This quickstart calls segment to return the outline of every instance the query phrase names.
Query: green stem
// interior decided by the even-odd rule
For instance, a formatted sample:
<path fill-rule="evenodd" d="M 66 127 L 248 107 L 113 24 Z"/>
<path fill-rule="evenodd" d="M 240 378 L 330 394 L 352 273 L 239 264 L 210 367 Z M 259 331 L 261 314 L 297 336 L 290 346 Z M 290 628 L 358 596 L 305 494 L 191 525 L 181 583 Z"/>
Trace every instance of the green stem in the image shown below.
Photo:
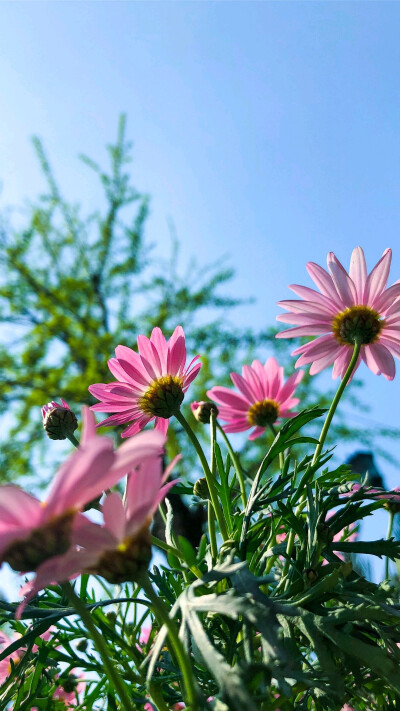
<path fill-rule="evenodd" d="M 244 479 L 243 474 L 239 460 L 236 453 L 233 449 L 230 442 L 228 437 L 219 422 L 217 420 L 217 428 L 221 433 L 224 439 L 234 466 L 239 483 L 240 488 L 243 507 L 246 508 L 247 502 L 247 497 Z"/>
<path fill-rule="evenodd" d="M 362 345 L 360 341 L 355 341 L 353 353 L 349 365 L 330 406 L 325 422 L 322 428 L 318 444 L 315 451 L 311 465 L 314 465 L 321 453 L 332 420 L 342 395 L 354 369 L 357 362 Z M 289 534 L 287 544 L 286 552 L 287 558 L 286 558 L 282 574 L 282 578 L 277 590 L 279 590 L 285 579 L 289 571 L 290 564 L 295 538 L 295 531 L 292 529 Z M 302 494 L 295 512 L 297 518 L 302 512 L 306 502 L 307 496 L 306 491 Z"/>
<path fill-rule="evenodd" d="M 211 502 L 209 499 L 208 504 L 208 525 L 210 541 L 211 553 L 213 560 L 216 560 L 218 553 L 216 534 L 215 525 L 215 515 L 213 507 Z"/>
<path fill-rule="evenodd" d="M 169 611 L 163 601 L 157 594 L 152 585 L 147 575 L 140 580 L 141 586 L 152 604 L 152 609 L 160 624 L 166 626 L 173 651 L 182 674 L 186 695 L 186 700 L 187 708 L 191 711 L 196 711 L 199 707 L 198 698 L 198 694 L 193 677 L 190 660 L 180 639 L 178 633 L 175 623 L 169 615 Z"/>
<path fill-rule="evenodd" d="M 227 527 L 224 515 L 219 503 L 217 490 L 215 484 L 215 478 L 212 474 L 202 448 L 195 434 L 183 415 L 179 410 L 174 414 L 190 439 L 200 459 L 209 489 L 211 499 L 222 537 L 225 542 L 229 537 Z"/>
<path fill-rule="evenodd" d="M 279 465 L 282 473 L 284 466 L 284 453 L 281 451 L 279 454 Z M 277 432 L 273 424 L 271 422 L 269 426 L 270 428 L 275 440 L 277 433 Z"/>
<path fill-rule="evenodd" d="M 386 536 L 386 540 L 389 540 L 392 534 L 393 525 L 394 519 L 394 513 L 391 511 L 389 511 L 389 515 L 388 528 Z M 390 558 L 386 557 L 385 562 L 385 579 L 389 579 L 389 559 Z"/>
<path fill-rule="evenodd" d="M 74 434 L 70 433 L 72 434 L 67 435 L 68 440 L 76 447 L 79 447 L 79 442 L 74 435 Z"/>
<path fill-rule="evenodd" d="M 180 560 L 185 562 L 184 556 L 180 550 L 176 547 L 172 546 L 152 535 L 151 538 L 152 545 L 157 547 L 167 553 L 170 553 L 174 555 Z M 190 570 L 192 571 L 197 578 L 202 578 L 203 574 L 197 566 L 193 565 L 194 566 L 190 566 Z"/>
<path fill-rule="evenodd" d="M 122 706 L 125 711 L 135 711 L 135 707 L 131 699 L 130 693 L 126 687 L 125 683 L 116 670 L 113 663 L 110 659 L 107 646 L 102 636 L 97 629 L 90 614 L 81 598 L 77 596 L 72 586 L 69 582 L 63 582 L 62 588 L 74 608 L 84 623 L 88 632 L 91 637 L 98 652 L 101 658 L 103 666 L 109 680 L 113 686 L 120 699 Z"/>
<path fill-rule="evenodd" d="M 312 462 L 313 465 L 321 453 L 329 428 L 334 415 L 344 390 L 356 365 L 361 349 L 361 341 L 355 340 L 353 354 L 348 367 L 331 404 L 324 424 L 320 435 L 319 442 L 316 448 Z"/>

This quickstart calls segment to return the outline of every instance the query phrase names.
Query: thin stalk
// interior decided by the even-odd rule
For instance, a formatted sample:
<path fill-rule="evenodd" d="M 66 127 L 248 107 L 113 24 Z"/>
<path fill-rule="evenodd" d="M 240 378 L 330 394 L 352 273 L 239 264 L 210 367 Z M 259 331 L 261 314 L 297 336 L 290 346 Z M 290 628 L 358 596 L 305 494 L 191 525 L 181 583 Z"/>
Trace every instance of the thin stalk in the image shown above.
<path fill-rule="evenodd" d="M 330 407 L 320 435 L 319 442 L 316 448 L 312 462 L 314 464 L 321 452 L 332 420 L 344 390 L 352 374 L 360 353 L 362 343 L 358 340 L 355 340 L 353 354 L 348 367 L 335 395 Z"/>
<path fill-rule="evenodd" d="M 184 561 L 184 557 L 180 550 L 176 547 L 172 546 L 152 535 L 151 538 L 152 545 L 157 547 L 167 553 L 170 553 L 176 556 L 179 560 Z M 200 570 L 197 566 L 190 566 L 190 569 L 198 579 L 204 577 Z"/>
<path fill-rule="evenodd" d="M 182 674 L 184 686 L 186 694 L 186 704 L 190 711 L 197 711 L 199 708 L 199 703 L 198 694 L 192 672 L 190 660 L 180 638 L 174 620 L 169 616 L 169 612 L 163 601 L 157 594 L 152 585 L 147 575 L 140 580 L 141 586 L 152 604 L 152 610 L 157 618 L 159 623 L 166 626 L 173 651 Z"/>
<path fill-rule="evenodd" d="M 353 353 L 349 365 L 330 406 L 328 413 L 320 434 L 319 441 L 314 454 L 313 459 L 311 464 L 314 465 L 320 455 L 334 415 L 342 395 L 356 365 L 362 345 L 360 341 L 355 341 Z M 295 539 L 295 531 L 292 529 L 289 534 L 287 543 L 286 554 L 287 555 L 282 573 L 281 581 L 278 587 L 278 591 L 288 573 Z M 296 517 L 301 515 L 307 499 L 307 494 L 305 490 L 300 499 L 295 512 Z"/>
<path fill-rule="evenodd" d="M 239 483 L 242 501 L 245 510 L 247 503 L 247 498 L 245 484 L 243 474 L 239 460 L 236 453 L 232 447 L 229 439 L 219 422 L 217 420 L 217 427 L 224 439 L 227 447 L 234 466 L 235 470 Z"/>
<path fill-rule="evenodd" d="M 79 442 L 74 435 L 74 434 L 70 433 L 72 434 L 67 435 L 68 440 L 76 447 L 79 447 Z"/>
<path fill-rule="evenodd" d="M 283 471 L 284 465 L 284 460 L 285 462 L 284 456 L 284 452 L 281 451 L 279 454 L 279 464 L 281 472 Z M 277 433 L 277 432 L 273 424 L 271 422 L 269 426 L 275 440 Z"/>
<path fill-rule="evenodd" d="M 388 540 L 391 538 L 393 526 L 394 518 L 394 513 L 391 511 L 389 511 L 389 515 L 388 528 L 386 536 L 386 540 Z M 385 579 L 389 579 L 389 557 L 386 557 L 385 562 Z"/>
<path fill-rule="evenodd" d="M 222 537 L 225 542 L 229 537 L 225 518 L 223 512 L 219 503 L 217 490 L 215 484 L 215 478 L 212 474 L 201 445 L 191 427 L 181 412 L 179 410 L 174 414 L 190 439 L 200 459 L 209 489 L 211 499 Z"/>
<path fill-rule="evenodd" d="M 208 504 L 208 525 L 210 541 L 211 552 L 213 560 L 216 560 L 218 553 L 216 534 L 215 525 L 215 513 L 211 502 L 209 499 Z"/>
<path fill-rule="evenodd" d="M 120 699 L 122 706 L 125 711 L 135 711 L 135 707 L 131 699 L 130 694 L 123 680 L 116 670 L 113 663 L 110 659 L 107 646 L 92 619 L 92 616 L 79 596 L 77 596 L 72 586 L 69 582 L 63 582 L 62 588 L 74 608 L 84 623 L 89 634 L 101 658 L 103 666 L 109 680 L 113 686 Z"/>

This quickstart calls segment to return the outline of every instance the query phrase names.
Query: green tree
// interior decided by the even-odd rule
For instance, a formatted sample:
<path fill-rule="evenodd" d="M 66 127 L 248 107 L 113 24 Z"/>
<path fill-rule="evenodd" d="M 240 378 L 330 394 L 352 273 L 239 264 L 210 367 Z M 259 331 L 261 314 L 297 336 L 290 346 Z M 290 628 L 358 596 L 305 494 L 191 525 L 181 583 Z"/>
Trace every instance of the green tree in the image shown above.
<path fill-rule="evenodd" d="M 88 384 L 112 380 L 106 363 L 118 342 L 135 348 L 138 333 L 148 333 L 156 324 L 169 334 L 179 322 L 186 330 L 189 352 L 201 354 L 204 366 L 191 391 L 193 399 L 204 396 L 208 386 L 216 382 L 227 383 L 230 371 L 240 368 L 243 361 L 257 355 L 261 358 L 275 352 L 293 368 L 288 354 L 294 345 L 275 341 L 273 328 L 257 333 L 248 328 L 235 328 L 229 321 L 229 312 L 242 301 L 223 294 L 221 290 L 234 275 L 229 267 L 221 267 L 221 261 L 202 268 L 193 260 L 185 271 L 180 268 L 178 242 L 172 238 L 171 258 L 165 262 L 157 258 L 156 248 L 147 242 L 144 232 L 149 211 L 149 197 L 133 188 L 128 167 L 131 157 L 131 144 L 125 136 L 126 121 L 121 116 L 116 143 L 107 147 L 109 163 L 107 169 L 85 156 L 80 156 L 101 184 L 104 202 L 95 213 L 87 213 L 82 206 L 71 204 L 61 193 L 40 140 L 34 137 L 33 142 L 46 182 L 46 191 L 23 210 L 21 226 L 13 227 L 13 215 L 3 214 L 0 226 L 0 395 L 0 413 L 3 426 L 3 442 L 0 459 L 2 481 L 12 480 L 21 475 L 45 470 L 49 449 L 41 428 L 40 405 L 62 396 L 77 412 L 81 403 L 94 403 L 87 390 Z M 336 427 L 342 437 L 351 436 L 343 420 L 337 419 Z M 320 394 L 308 393 L 308 400 L 329 401 L 330 393 Z M 171 449 L 177 449 L 176 428 L 170 428 Z"/>

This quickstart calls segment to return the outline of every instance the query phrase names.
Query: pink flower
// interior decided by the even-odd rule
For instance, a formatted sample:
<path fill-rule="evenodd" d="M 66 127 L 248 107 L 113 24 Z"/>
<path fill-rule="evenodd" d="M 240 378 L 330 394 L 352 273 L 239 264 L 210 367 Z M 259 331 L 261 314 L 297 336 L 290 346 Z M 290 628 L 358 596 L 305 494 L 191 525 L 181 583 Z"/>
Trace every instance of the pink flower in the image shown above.
<path fill-rule="evenodd" d="M 153 514 L 176 480 L 165 483 L 173 467 L 180 456 L 177 456 L 162 474 L 161 461 L 159 457 L 145 459 L 141 465 L 128 475 L 124 502 L 118 493 L 107 494 L 102 509 L 104 525 L 95 524 L 82 515 L 80 524 L 73 533 L 71 546 L 67 552 L 45 561 L 38 567 L 35 578 L 22 588 L 21 593 L 28 595 L 18 609 L 16 616 L 20 616 L 28 601 L 42 589 L 51 584 L 75 578 L 82 572 L 100 575 L 112 583 L 119 583 L 136 579 L 148 565 L 151 557 L 151 540 L 149 530 Z M 135 440 L 154 436 L 164 438 L 159 432 L 147 432 L 136 436 Z"/>
<path fill-rule="evenodd" d="M 92 406 L 93 411 L 116 413 L 102 421 L 99 425 L 120 425 L 132 422 L 122 433 L 121 437 L 129 437 L 139 432 L 151 421 L 155 419 L 155 428 L 166 434 L 168 426 L 168 419 L 178 411 L 183 400 L 185 392 L 200 370 L 202 364 L 196 362 L 199 356 L 195 357 L 186 368 L 186 354 L 185 337 L 182 327 L 178 326 L 167 343 L 160 328 L 154 328 L 150 339 L 142 335 L 138 337 L 139 354 L 127 347 L 119 345 L 115 350 L 116 356 L 108 361 L 108 367 L 118 382 L 106 384 L 94 384 L 89 387 L 89 392 L 102 402 Z"/>
<path fill-rule="evenodd" d="M 72 537 L 85 520 L 78 512 L 89 502 L 100 495 L 104 490 L 116 484 L 119 479 L 145 460 L 158 458 L 160 462 L 166 436 L 156 432 L 143 433 L 138 437 L 124 444 L 114 452 L 112 441 L 106 437 L 99 437 L 94 434 L 95 425 L 93 416 L 88 409 L 83 408 L 84 428 L 81 444 L 59 469 L 52 483 L 47 499 L 42 502 L 16 486 L 6 485 L 0 487 L 0 562 L 8 562 L 16 571 L 23 572 L 35 570 L 44 560 L 65 552 L 69 548 Z"/>
<path fill-rule="evenodd" d="M 11 660 L 14 665 L 17 665 L 21 659 L 25 650 L 19 649 L 10 654 L 0 661 L 0 685 L 2 685 L 11 672 L 12 668 Z M 3 651 L 3 648 L 8 646 L 20 636 L 15 634 L 14 639 L 10 638 L 6 635 L 0 631 L 0 651 Z"/>
<path fill-rule="evenodd" d="M 290 312 L 278 315 L 278 320 L 295 326 L 279 334 L 278 338 L 306 336 L 318 336 L 316 339 L 296 349 L 292 355 L 300 355 L 295 367 L 311 363 L 310 374 L 316 374 L 333 363 L 333 378 L 344 375 L 350 362 L 356 340 L 361 340 L 361 351 L 355 370 L 363 360 L 374 374 L 382 374 L 391 381 L 395 374 L 395 364 L 393 356 L 400 357 L 400 280 L 386 290 L 391 260 L 391 250 L 387 248 L 373 270 L 368 274 L 364 254 L 360 246 L 353 250 L 348 274 L 332 251 L 327 258 L 329 273 L 313 262 L 307 263 L 307 270 L 321 292 L 297 284 L 290 287 L 302 300 L 286 300 L 278 303 Z"/>
<path fill-rule="evenodd" d="M 299 399 L 293 397 L 294 391 L 304 375 L 302 371 L 291 375 L 285 383 L 283 377 L 284 373 L 283 368 L 279 366 L 275 358 L 270 357 L 263 366 L 259 360 L 254 360 L 251 366 L 244 365 L 242 369 L 242 375 L 232 372 L 230 376 L 235 386 L 240 390 L 239 394 L 226 387 L 217 386 L 208 391 L 206 395 L 219 404 L 219 417 L 229 423 L 223 427 L 225 432 L 239 432 L 255 427 L 248 439 L 252 440 L 262 435 L 267 426 L 275 423 L 278 418 L 294 417 L 295 413 L 289 411 L 299 403 Z"/>

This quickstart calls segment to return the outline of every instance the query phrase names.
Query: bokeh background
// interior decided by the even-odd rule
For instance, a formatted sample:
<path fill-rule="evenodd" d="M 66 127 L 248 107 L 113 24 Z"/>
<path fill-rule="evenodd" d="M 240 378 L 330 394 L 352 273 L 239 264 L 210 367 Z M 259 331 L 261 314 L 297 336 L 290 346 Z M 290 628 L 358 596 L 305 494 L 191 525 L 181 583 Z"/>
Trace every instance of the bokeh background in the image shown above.
<path fill-rule="evenodd" d="M 304 267 L 309 260 L 324 264 L 327 252 L 333 250 L 347 268 L 352 248 L 361 243 L 371 269 L 387 246 L 393 247 L 392 282 L 400 277 L 400 78 L 400 5 L 390 2 L 4 2 L 0 3 L 0 150 L 1 210 L 11 205 L 19 207 L 42 191 L 45 184 L 29 140 L 32 133 L 41 137 L 65 196 L 95 210 L 100 194 L 77 155 L 82 151 L 97 159 L 114 136 L 121 111 L 128 115 L 128 134 L 134 138 L 133 181 L 141 191 L 151 194 L 151 213 L 146 230 L 159 256 L 169 256 L 171 244 L 170 221 L 181 243 L 183 262 L 195 254 L 202 264 L 228 254 L 228 263 L 237 271 L 229 292 L 240 297 L 256 296 L 256 302 L 235 312 L 236 323 L 261 329 L 274 324 L 278 300 L 290 298 L 289 283 L 311 284 Z M 399 375 L 391 384 L 363 368 L 364 397 L 371 405 L 370 412 L 361 413 L 346 405 L 348 422 L 371 429 L 379 425 L 400 425 Z M 376 458 L 390 488 L 400 485 L 398 465 Z M 371 536 L 385 535 L 385 513 L 375 516 Z M 342 461 L 357 448 L 357 443 L 346 442 L 337 449 Z M 393 457 L 399 456 L 399 442 L 386 439 L 383 445 Z M 260 347 L 258 357 L 264 360 L 270 353 Z M 325 373 L 320 383 L 329 383 L 331 373 Z"/>

